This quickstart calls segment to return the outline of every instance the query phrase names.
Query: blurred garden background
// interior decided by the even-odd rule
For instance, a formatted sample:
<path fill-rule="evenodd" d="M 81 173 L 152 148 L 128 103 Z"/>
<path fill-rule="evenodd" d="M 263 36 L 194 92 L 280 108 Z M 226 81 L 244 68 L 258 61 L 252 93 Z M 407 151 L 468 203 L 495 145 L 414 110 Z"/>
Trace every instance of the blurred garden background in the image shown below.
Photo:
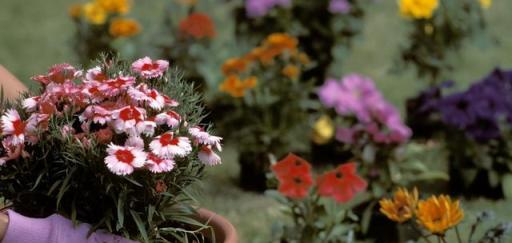
<path fill-rule="evenodd" d="M 78 63 L 72 44 L 76 28 L 68 13 L 68 8 L 77 1 L 63 0 L 42 1 L 30 0 L 0 0 L 0 62 L 28 86 L 35 87 L 34 82 L 28 79 L 35 74 L 45 73 L 48 68 L 56 63 Z M 331 67 L 330 76 L 337 78 L 350 73 L 358 73 L 373 79 L 385 98 L 398 108 L 404 118 L 406 99 L 414 96 L 427 87 L 428 83 L 420 81 L 412 68 L 405 69 L 397 65 L 397 58 L 412 26 L 399 13 L 396 0 L 367 0 L 362 33 L 355 37 L 350 52 L 344 55 L 342 68 Z M 288 219 L 281 213 L 282 205 L 261 193 L 246 191 L 238 187 L 239 164 L 237 163 L 239 154 L 235 145 L 237 141 L 224 140 L 225 148 L 222 153 L 223 165 L 206 169 L 206 178 L 195 192 L 198 196 L 199 204 L 224 216 L 234 224 L 240 234 L 241 242 L 269 242 L 271 235 L 271 225 L 276 221 Z M 496 67 L 507 69 L 512 67 L 512 35 L 510 31 L 512 1 L 495 0 L 489 8 L 483 11 L 486 21 L 485 37 L 465 42 L 458 52 L 449 54 L 447 58 L 453 65 L 453 70 L 444 74 L 456 82 L 456 90 L 464 90 L 469 84 L 486 76 Z M 225 59 L 245 53 L 251 48 L 250 44 L 237 41 L 234 34 L 235 22 L 231 13 L 233 6 L 243 6 L 243 2 L 235 0 L 198 0 L 196 8 L 205 11 L 212 17 L 216 27 L 216 36 L 210 44 L 218 48 L 190 50 L 194 52 L 206 51 L 200 56 L 207 56 L 208 61 L 200 68 L 202 73 L 208 73 L 209 82 L 218 82 L 215 86 L 219 86 L 223 79 L 221 68 Z M 142 28 L 140 34 L 132 38 L 129 43 L 119 42 L 123 48 L 122 57 L 131 58 L 141 56 L 163 57 L 154 48 L 148 47 L 148 43 L 157 43 L 166 40 L 158 40 L 154 36 L 162 32 L 165 17 L 173 6 L 179 6 L 178 0 L 134 0 L 130 16 L 138 20 Z M 493 200 L 482 198 L 472 198 L 461 202 L 468 218 L 474 218 L 476 213 L 484 209 L 488 209 L 495 212 L 496 222 L 505 221 L 512 221 L 511 201 L 504 199 Z M 447 170 L 448 155 L 441 145 L 434 143 L 421 147 L 422 154 L 418 156 L 429 168 Z"/>

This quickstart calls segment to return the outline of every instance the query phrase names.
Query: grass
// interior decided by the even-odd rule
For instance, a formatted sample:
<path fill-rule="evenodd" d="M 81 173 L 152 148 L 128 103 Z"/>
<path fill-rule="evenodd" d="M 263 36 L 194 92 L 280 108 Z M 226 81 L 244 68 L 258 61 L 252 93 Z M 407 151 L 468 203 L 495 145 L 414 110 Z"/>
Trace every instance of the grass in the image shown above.
<path fill-rule="evenodd" d="M 29 77 L 35 74 L 44 73 L 51 64 L 66 62 L 73 62 L 73 51 L 69 42 L 74 32 L 73 26 L 67 15 L 67 8 L 73 1 L 63 0 L 41 1 L 37 0 L 1 0 L 0 5 L 0 62 L 26 83 L 30 85 Z M 388 99 L 401 108 L 406 98 L 415 94 L 423 85 L 409 69 L 397 75 L 390 72 L 401 44 L 406 39 L 407 23 L 396 14 L 395 1 L 377 1 L 368 9 L 367 20 L 363 35 L 355 45 L 343 68 L 332 70 L 336 74 L 357 72 L 372 77 Z M 241 236 L 241 242 L 268 242 L 272 222 L 280 217 L 279 208 L 274 201 L 261 195 L 243 191 L 236 186 L 238 169 L 236 152 L 228 146 L 224 154 L 224 165 L 209 169 L 209 174 L 204 184 L 204 193 L 201 199 L 202 205 L 227 217 L 237 228 Z M 495 66 L 512 67 L 512 34 L 509 30 L 512 17 L 509 12 L 512 7 L 512 1 L 495 1 L 487 13 L 489 35 L 497 40 L 497 44 L 481 48 L 473 43 L 468 43 L 460 54 L 450 57 L 455 63 L 454 71 L 449 75 L 463 87 L 485 75 Z M 145 42 L 151 39 L 150 33 L 158 32 L 166 1 L 137 1 L 133 15 L 142 21 L 145 35 L 138 38 L 139 43 Z M 495 202 L 479 200 L 464 203 L 470 219 L 472 213 L 485 208 L 491 208 L 496 211 L 497 220 L 511 220 L 512 216 L 508 210 L 510 203 L 505 201 Z"/>

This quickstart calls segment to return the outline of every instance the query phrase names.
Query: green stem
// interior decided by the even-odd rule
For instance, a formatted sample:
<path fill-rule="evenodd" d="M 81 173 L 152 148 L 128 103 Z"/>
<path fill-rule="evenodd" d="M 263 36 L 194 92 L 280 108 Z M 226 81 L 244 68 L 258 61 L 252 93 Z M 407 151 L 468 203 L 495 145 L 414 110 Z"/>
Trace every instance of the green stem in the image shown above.
<path fill-rule="evenodd" d="M 420 237 L 424 238 L 426 242 L 431 243 L 432 243 L 427 236 L 423 235 L 423 234 L 420 229 L 419 229 L 414 225 L 412 225 L 412 227 L 420 236 Z"/>
<path fill-rule="evenodd" d="M 458 225 L 457 227 L 456 225 L 455 230 L 457 237 L 459 243 L 462 243 L 462 240 L 458 229 Z"/>

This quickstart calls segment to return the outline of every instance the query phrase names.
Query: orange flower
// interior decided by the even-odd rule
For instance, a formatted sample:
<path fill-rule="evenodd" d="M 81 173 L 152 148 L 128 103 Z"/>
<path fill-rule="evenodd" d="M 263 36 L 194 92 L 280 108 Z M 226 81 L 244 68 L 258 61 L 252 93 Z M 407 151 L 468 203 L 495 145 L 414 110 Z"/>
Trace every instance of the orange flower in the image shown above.
<path fill-rule="evenodd" d="M 298 54 L 298 59 L 300 63 L 304 65 L 308 65 L 310 62 L 309 56 L 306 54 L 302 52 Z"/>
<path fill-rule="evenodd" d="M 234 97 L 243 97 L 245 94 L 245 88 L 243 84 L 240 80 L 238 76 L 234 75 L 229 75 L 226 79 L 221 85 L 219 90 L 227 93 Z"/>
<path fill-rule="evenodd" d="M 250 77 L 245 80 L 244 80 L 243 84 L 246 89 L 251 89 L 255 87 L 256 87 L 257 83 L 257 78 L 254 76 L 252 76 Z"/>
<path fill-rule="evenodd" d="M 245 71 L 247 66 L 247 61 L 243 59 L 239 58 L 231 58 L 224 62 L 224 63 L 222 67 L 222 71 L 224 75 L 235 74 Z"/>
<path fill-rule="evenodd" d="M 379 210 L 391 220 L 400 223 L 402 223 L 412 218 L 415 212 L 416 207 L 418 200 L 418 192 L 415 187 L 411 193 L 404 188 L 399 188 L 394 194 L 393 199 L 383 199 L 379 201 L 381 208 Z"/>
<path fill-rule="evenodd" d="M 68 12 L 70 17 L 76 19 L 80 18 L 82 14 L 82 5 L 80 4 L 74 4 L 69 7 L 69 11 Z"/>
<path fill-rule="evenodd" d="M 282 74 L 291 79 L 293 79 L 297 78 L 300 72 L 299 68 L 295 65 L 289 64 L 290 65 L 286 65 L 282 70 Z"/>
<path fill-rule="evenodd" d="M 421 225 L 433 234 L 442 235 L 450 228 L 455 226 L 461 222 L 464 217 L 463 211 L 460 207 L 459 201 L 452 201 L 449 196 L 442 195 L 440 196 L 433 196 L 426 200 L 418 203 L 417 215 L 418 223 Z"/>
<path fill-rule="evenodd" d="M 291 51 L 297 49 L 298 41 L 297 39 L 285 33 L 274 33 L 270 35 L 269 35 L 264 42 L 264 45 L 268 46 L 268 47 L 277 49 L 283 51 L 281 50 L 286 50 L 286 49 Z"/>
<path fill-rule="evenodd" d="M 96 0 L 97 3 L 104 9 L 108 12 L 113 13 L 125 14 L 129 12 L 131 7 L 131 1 L 129 0 Z"/>
<path fill-rule="evenodd" d="M 193 13 L 186 18 L 181 21 L 179 25 L 179 29 L 182 34 L 199 39 L 205 38 L 212 38 L 216 35 L 215 28 L 214 24 L 212 20 L 208 15 L 200 13 Z"/>
<path fill-rule="evenodd" d="M 109 33 L 114 37 L 129 37 L 137 34 L 140 32 L 141 28 L 138 22 L 131 19 L 117 18 L 112 21 L 112 22 L 109 29 Z"/>

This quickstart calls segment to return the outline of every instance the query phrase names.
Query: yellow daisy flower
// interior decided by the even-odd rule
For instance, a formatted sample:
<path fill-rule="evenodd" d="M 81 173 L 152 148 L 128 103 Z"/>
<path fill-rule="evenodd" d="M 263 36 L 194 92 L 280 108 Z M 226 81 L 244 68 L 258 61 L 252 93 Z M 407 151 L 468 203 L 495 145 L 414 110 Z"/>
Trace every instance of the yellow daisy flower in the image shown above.
<path fill-rule="evenodd" d="M 459 201 L 452 201 L 450 197 L 445 195 L 439 196 L 433 196 L 423 201 L 419 201 L 416 216 L 419 224 L 432 233 L 438 235 L 442 235 L 450 228 L 455 226 L 461 222 L 464 217 L 463 211 L 460 207 Z"/>
<path fill-rule="evenodd" d="M 438 8 L 439 0 L 399 0 L 399 4 L 400 12 L 403 16 L 415 19 L 428 19 L 432 18 L 434 11 Z"/>
<path fill-rule="evenodd" d="M 379 201 L 380 207 L 380 211 L 385 215 L 391 220 L 400 223 L 406 222 L 414 216 L 416 206 L 418 202 L 418 192 L 415 187 L 411 193 L 404 188 L 399 188 L 394 194 L 393 199 L 383 199 Z"/>
<path fill-rule="evenodd" d="M 107 13 L 103 7 L 93 2 L 92 2 L 85 4 L 83 8 L 83 14 L 88 22 L 98 25 L 104 24 L 107 18 Z"/>

